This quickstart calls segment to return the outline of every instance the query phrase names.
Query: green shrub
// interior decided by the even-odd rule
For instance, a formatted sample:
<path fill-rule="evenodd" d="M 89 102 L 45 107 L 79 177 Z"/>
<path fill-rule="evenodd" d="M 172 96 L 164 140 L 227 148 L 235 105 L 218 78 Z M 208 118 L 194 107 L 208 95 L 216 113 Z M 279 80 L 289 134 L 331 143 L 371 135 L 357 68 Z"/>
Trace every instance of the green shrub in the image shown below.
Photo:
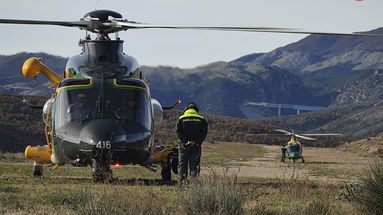
<path fill-rule="evenodd" d="M 358 197 L 356 198 L 366 210 L 372 214 L 383 214 L 383 159 L 377 159 L 371 165 L 369 170 L 363 178 L 362 176 L 362 187 L 363 185 L 362 191 Z"/>

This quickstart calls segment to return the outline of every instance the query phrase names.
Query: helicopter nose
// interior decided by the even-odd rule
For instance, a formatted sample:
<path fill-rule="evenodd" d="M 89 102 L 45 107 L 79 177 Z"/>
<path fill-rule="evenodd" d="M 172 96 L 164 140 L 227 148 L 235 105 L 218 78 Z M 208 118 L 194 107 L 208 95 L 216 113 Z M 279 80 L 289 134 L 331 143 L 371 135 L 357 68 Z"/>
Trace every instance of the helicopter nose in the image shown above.
<path fill-rule="evenodd" d="M 100 148 L 105 148 L 107 149 L 111 147 L 113 137 L 117 135 L 118 136 L 124 135 L 125 133 L 124 129 L 115 122 L 113 120 L 97 119 L 99 120 L 94 120 L 81 129 L 80 136 L 80 140 L 84 143 L 89 146 Z"/>
<path fill-rule="evenodd" d="M 144 148 L 145 143 L 149 141 L 152 135 L 150 131 L 139 129 L 134 129 L 134 125 L 132 125 L 128 128 L 122 125 L 115 120 L 105 119 L 96 119 L 89 122 L 83 127 L 79 129 L 80 131 L 79 140 L 80 138 L 80 146 L 81 150 L 88 151 L 92 151 L 98 149 L 110 149 L 114 151 L 125 151 L 129 149 L 140 149 Z"/>

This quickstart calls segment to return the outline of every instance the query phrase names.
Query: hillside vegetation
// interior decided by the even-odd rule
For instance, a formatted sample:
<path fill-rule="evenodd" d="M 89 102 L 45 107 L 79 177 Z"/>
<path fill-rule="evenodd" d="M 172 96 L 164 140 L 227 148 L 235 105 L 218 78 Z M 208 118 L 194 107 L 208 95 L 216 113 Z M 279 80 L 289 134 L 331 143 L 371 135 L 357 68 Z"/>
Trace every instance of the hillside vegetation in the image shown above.
<path fill-rule="evenodd" d="M 45 144 L 43 135 L 44 127 L 42 120 L 42 111 L 30 108 L 21 101 L 26 97 L 31 103 L 42 104 L 46 101 L 46 97 L 40 97 L 0 94 L 0 135 L 2 139 L 0 146 L 0 151 L 19 152 L 23 151 L 27 145 L 41 145 Z M 276 133 L 273 129 L 278 128 L 261 122 L 208 114 L 203 114 L 207 117 L 209 124 L 209 132 L 207 140 L 213 142 L 217 141 L 232 142 L 244 142 L 254 144 L 268 144 L 281 145 L 288 141 L 290 137 L 286 137 L 263 135 L 246 135 L 249 134 L 259 134 Z M 158 144 L 176 143 L 177 141 L 175 130 L 176 121 L 182 112 L 175 110 L 164 112 L 164 119 L 157 128 L 155 134 L 156 140 Z M 344 139 L 332 138 L 323 138 L 318 141 L 304 143 L 310 146 L 336 146 L 344 142 Z"/>
<path fill-rule="evenodd" d="M 355 105 L 349 105 L 339 106 L 327 111 L 309 112 L 298 115 L 293 115 L 260 119 L 262 122 L 276 126 L 285 127 L 297 130 L 304 130 L 310 132 L 323 133 L 341 133 L 353 139 L 367 138 L 373 136 L 378 136 L 383 135 L 383 112 L 381 111 L 383 108 L 383 101 L 375 103 L 369 104 L 368 103 Z"/>
<path fill-rule="evenodd" d="M 41 97 L 24 96 L 0 94 L 0 135 L 1 139 L 0 146 L 0 151 L 19 152 L 24 150 L 26 146 L 31 145 L 45 145 L 45 139 L 43 135 L 44 127 L 42 120 L 42 114 L 41 110 L 32 109 L 22 102 L 25 97 L 32 102 L 43 103 L 45 99 Z"/>

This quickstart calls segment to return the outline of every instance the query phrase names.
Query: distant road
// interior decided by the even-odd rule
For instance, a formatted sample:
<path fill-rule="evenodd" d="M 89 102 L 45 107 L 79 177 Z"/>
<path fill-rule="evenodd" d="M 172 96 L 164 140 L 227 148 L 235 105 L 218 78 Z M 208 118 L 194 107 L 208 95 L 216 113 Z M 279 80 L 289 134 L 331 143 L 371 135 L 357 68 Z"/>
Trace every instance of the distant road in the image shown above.
<path fill-rule="evenodd" d="M 260 106 L 265 107 L 278 108 L 278 116 L 282 115 L 281 114 L 281 110 L 282 108 L 293 109 L 297 110 L 297 114 L 299 114 L 301 110 L 306 111 L 316 111 L 325 110 L 329 110 L 329 108 L 327 107 L 311 106 L 307 106 L 291 104 L 280 104 L 276 103 L 258 102 L 259 103 L 252 102 L 249 102 L 245 103 L 245 106 Z"/>

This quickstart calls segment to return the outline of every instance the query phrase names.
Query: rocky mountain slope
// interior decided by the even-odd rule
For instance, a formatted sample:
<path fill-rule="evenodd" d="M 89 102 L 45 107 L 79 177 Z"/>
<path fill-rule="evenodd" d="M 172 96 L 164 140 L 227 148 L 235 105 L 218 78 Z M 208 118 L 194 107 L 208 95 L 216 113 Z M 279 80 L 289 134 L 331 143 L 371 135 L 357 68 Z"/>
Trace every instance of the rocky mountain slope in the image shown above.
<path fill-rule="evenodd" d="M 234 61 L 242 63 L 257 62 L 279 67 L 300 76 L 308 89 L 317 98 L 319 102 L 326 105 L 337 104 L 339 94 L 347 82 L 358 77 L 360 73 L 373 71 L 383 69 L 383 38 L 379 37 L 333 36 L 311 35 L 304 39 L 264 54 L 254 54 L 242 57 Z M 369 31 L 369 33 L 383 33 L 383 27 L 375 30 Z M 370 89 L 374 90 L 371 85 Z"/>
<path fill-rule="evenodd" d="M 334 101 L 334 106 L 339 106 L 349 104 L 365 104 L 374 103 L 378 102 L 383 101 L 383 69 L 376 69 L 374 70 L 369 70 L 361 72 L 356 75 L 345 84 L 341 90 L 340 90 L 335 102 Z"/>
<path fill-rule="evenodd" d="M 147 78 L 151 81 L 150 85 L 153 91 L 153 95 L 161 101 L 169 102 L 173 102 L 177 97 L 187 101 L 194 101 L 200 105 L 203 111 L 216 114 L 243 118 L 245 117 L 240 107 L 243 103 L 250 101 L 263 101 L 287 103 L 309 104 L 314 102 L 299 77 L 276 67 L 272 67 L 259 63 L 251 63 L 241 64 L 233 63 L 217 62 L 205 66 L 181 71 L 176 68 L 166 68 L 162 67 L 152 68 L 147 68 Z"/>
<path fill-rule="evenodd" d="M 0 55 L 0 93 L 7 93 L 18 94 L 26 92 L 26 94 L 35 95 L 33 94 L 39 95 L 42 91 L 35 91 L 38 89 L 44 84 L 46 85 L 47 79 L 39 76 L 35 79 L 33 81 L 22 76 L 21 72 L 22 66 L 25 60 L 31 57 L 41 57 L 44 63 L 50 68 L 57 73 L 61 75 L 63 73 L 67 59 L 62 57 L 50 55 L 45 53 L 18 53 L 18 54 L 6 56 L 4 55 Z"/>
<path fill-rule="evenodd" d="M 301 40 L 283 47 L 274 50 L 268 53 L 262 54 L 254 54 L 242 57 L 234 61 L 245 63 L 254 61 L 278 67 L 300 75 L 306 73 L 334 67 L 345 68 L 352 70 L 379 69 L 383 67 L 383 38 L 377 37 L 338 36 L 314 35 L 310 35 Z M 369 33 L 383 34 L 383 28 L 379 28 L 368 32 Z"/>

